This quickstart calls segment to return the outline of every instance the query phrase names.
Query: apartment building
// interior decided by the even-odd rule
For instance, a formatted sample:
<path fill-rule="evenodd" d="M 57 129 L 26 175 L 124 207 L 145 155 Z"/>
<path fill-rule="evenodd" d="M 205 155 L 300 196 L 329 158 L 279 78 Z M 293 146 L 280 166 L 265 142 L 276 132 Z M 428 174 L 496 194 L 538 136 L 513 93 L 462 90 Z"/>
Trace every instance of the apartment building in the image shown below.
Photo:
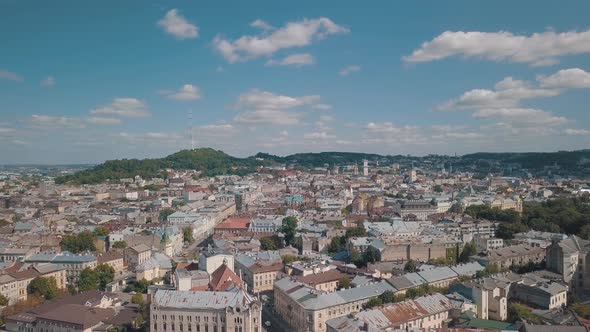
<path fill-rule="evenodd" d="M 377 331 L 426 330 L 443 328 L 449 320 L 450 312 L 453 308 L 452 302 L 443 295 L 439 293 L 425 296 L 414 299 L 387 305 L 377 308 L 360 312 L 349 316 L 340 317 L 332 319 L 326 322 L 328 332 L 348 332 Z"/>
<path fill-rule="evenodd" d="M 325 272 L 303 276 L 294 277 L 295 280 L 302 283 L 310 286 L 314 288 L 319 291 L 332 292 L 336 291 L 340 285 L 341 280 L 348 277 L 348 275 L 343 273 L 336 269 L 334 269 Z"/>
<path fill-rule="evenodd" d="M 386 282 L 379 282 L 329 293 L 319 291 L 312 287 L 305 285 L 290 278 L 285 278 L 275 282 L 274 293 L 275 305 L 275 309 L 280 316 L 291 326 L 292 331 L 299 332 L 313 331 L 322 332 L 327 330 L 326 321 L 333 318 L 345 316 L 362 310 L 362 305 L 367 302 L 372 298 L 378 296 L 386 291 L 390 291 L 395 292 L 395 288 L 390 285 Z"/>
<path fill-rule="evenodd" d="M 44 277 L 48 278 L 53 277 L 56 281 L 57 287 L 61 289 L 66 288 L 66 269 L 58 265 L 49 263 L 33 265 L 28 264 L 24 265 L 20 262 L 19 266 L 12 267 L 7 270 L 5 274 L 0 275 L 0 294 L 2 294 L 8 299 L 10 304 L 12 304 L 20 300 L 26 300 L 28 295 L 27 289 L 32 280 L 38 277 Z"/>
<path fill-rule="evenodd" d="M 119 252 L 115 251 L 109 251 L 99 255 L 97 258 L 97 262 L 100 266 L 100 264 L 105 264 L 111 266 L 115 271 L 115 273 L 121 273 L 124 269 L 124 255 Z"/>
<path fill-rule="evenodd" d="M 581 239 L 577 236 L 573 235 L 566 239 L 556 236 L 552 240 L 552 244 L 546 248 L 546 253 L 547 269 L 561 275 L 564 281 L 574 289 L 583 290 L 590 290 L 590 281 L 590 270 L 587 265 L 590 248 L 590 241 Z"/>
<path fill-rule="evenodd" d="M 48 252 L 44 252 L 30 256 L 24 260 L 27 263 L 51 263 L 59 266 L 65 268 L 68 283 L 74 283 L 78 281 L 80 273 L 86 268 L 95 268 L 97 265 L 97 257 L 90 253 L 75 254 L 65 251 L 60 253 Z"/>
<path fill-rule="evenodd" d="M 485 266 L 496 264 L 499 268 L 508 268 L 514 265 L 517 266 L 526 264 L 530 262 L 539 263 L 543 261 L 546 256 L 546 252 L 543 248 L 524 245 L 514 245 L 487 251 L 487 253 L 483 255 L 473 256 L 469 260 L 477 262 Z"/>
<path fill-rule="evenodd" d="M 477 251 L 480 252 L 498 249 L 498 248 L 502 248 L 504 244 L 503 239 L 492 237 L 486 234 L 476 234 L 473 238 L 475 244 L 477 248 Z"/>
<path fill-rule="evenodd" d="M 4 248 L 0 248 L 0 262 L 11 262 L 24 261 L 25 258 L 30 256 L 39 252 L 39 247 L 29 248 L 22 248 L 6 247 Z"/>
<path fill-rule="evenodd" d="M 235 260 L 235 272 L 240 276 L 247 286 L 248 290 L 253 293 L 257 293 L 267 291 L 272 291 L 275 281 L 283 270 L 284 266 L 278 251 L 262 251 L 262 252 L 238 254 Z"/>
<path fill-rule="evenodd" d="M 261 304 L 257 299 L 240 290 L 233 292 L 183 291 L 168 290 L 158 290 L 154 295 L 151 305 L 150 331 L 155 332 L 220 332 L 224 331 L 239 332 L 262 332 Z"/>
<path fill-rule="evenodd" d="M 124 252 L 124 262 L 128 265 L 130 269 L 134 269 L 138 266 L 143 264 L 151 258 L 151 248 L 144 244 L 139 244 L 132 247 L 126 248 Z"/>

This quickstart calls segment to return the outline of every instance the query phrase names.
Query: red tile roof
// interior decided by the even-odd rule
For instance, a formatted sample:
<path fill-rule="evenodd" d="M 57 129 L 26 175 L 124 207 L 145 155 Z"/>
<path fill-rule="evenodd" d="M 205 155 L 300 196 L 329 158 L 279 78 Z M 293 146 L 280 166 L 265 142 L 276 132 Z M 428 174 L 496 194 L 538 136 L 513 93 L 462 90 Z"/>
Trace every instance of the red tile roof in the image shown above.
<path fill-rule="evenodd" d="M 252 218 L 246 217 L 237 217 L 235 218 L 230 218 L 219 224 L 214 228 L 216 229 L 248 229 L 251 219 Z"/>
<path fill-rule="evenodd" d="M 211 275 L 211 280 L 209 284 L 209 289 L 212 291 L 224 291 L 234 286 L 241 288 L 243 288 L 243 283 L 239 276 L 236 275 L 226 264 L 222 264 L 221 266 L 214 271 Z"/>

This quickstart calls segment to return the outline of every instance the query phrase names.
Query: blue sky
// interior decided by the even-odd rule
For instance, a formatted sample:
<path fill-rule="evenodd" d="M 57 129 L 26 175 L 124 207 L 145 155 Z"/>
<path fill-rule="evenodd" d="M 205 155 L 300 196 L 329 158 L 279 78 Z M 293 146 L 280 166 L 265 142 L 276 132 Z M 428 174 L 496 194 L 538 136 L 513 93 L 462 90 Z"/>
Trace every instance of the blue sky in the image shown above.
<path fill-rule="evenodd" d="M 94 2 L 66 1 L 44 2 L 0 0 L 0 163 L 85 163 L 117 158 L 158 157 L 191 146 L 189 111 L 193 114 L 194 147 L 213 147 L 241 157 L 261 151 L 282 155 L 297 152 L 324 151 L 364 151 L 390 154 L 467 153 L 481 151 L 549 151 L 590 147 L 590 26 L 588 1 L 476 1 L 373 1 L 370 7 L 359 1 L 98 1 Z"/>

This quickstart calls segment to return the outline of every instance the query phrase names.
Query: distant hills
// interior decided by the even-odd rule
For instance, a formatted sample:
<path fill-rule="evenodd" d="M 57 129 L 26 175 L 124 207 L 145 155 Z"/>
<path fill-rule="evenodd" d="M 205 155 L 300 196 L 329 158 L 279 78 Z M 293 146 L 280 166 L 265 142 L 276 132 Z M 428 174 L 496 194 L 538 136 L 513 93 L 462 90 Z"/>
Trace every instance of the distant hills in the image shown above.
<path fill-rule="evenodd" d="M 486 153 L 482 152 L 478 153 L 468 154 L 461 157 L 464 160 L 486 160 L 504 163 L 511 163 L 520 164 L 522 168 L 531 169 L 541 169 L 547 166 L 557 165 L 566 169 L 572 169 L 577 167 L 583 159 L 588 159 L 590 162 L 590 149 L 583 149 L 585 150 L 549 152 L 534 152 L 512 153 Z"/>
<path fill-rule="evenodd" d="M 399 155 L 389 156 L 375 154 L 344 152 L 298 153 L 282 157 L 260 152 L 254 156 L 243 158 L 233 157 L 221 151 L 208 148 L 200 148 L 191 150 L 183 150 L 163 158 L 149 159 L 133 159 L 111 160 L 91 168 L 57 178 L 56 183 L 87 184 L 94 184 L 110 180 L 118 180 L 124 178 L 131 178 L 139 174 L 142 178 L 165 177 L 165 169 L 194 169 L 200 171 L 206 176 L 211 176 L 227 174 L 243 175 L 255 172 L 258 167 L 276 164 L 293 164 L 305 168 L 322 167 L 326 165 L 338 165 L 360 163 L 365 159 L 372 161 L 391 162 L 410 159 L 418 161 L 425 158 L 430 158 L 434 156 L 420 157 L 412 157 Z M 456 158 L 462 163 L 474 162 L 483 160 L 500 163 L 519 163 L 523 168 L 532 169 L 542 169 L 546 166 L 558 165 L 566 169 L 576 168 L 584 158 L 590 160 L 590 150 L 579 150 L 577 151 L 565 151 L 542 153 L 537 152 L 525 153 L 477 153 L 469 154 Z"/>
<path fill-rule="evenodd" d="M 191 150 L 183 150 L 165 157 L 156 159 L 133 159 L 111 160 L 97 166 L 68 175 L 56 178 L 56 183 L 89 184 L 93 184 L 103 182 L 107 180 L 117 180 L 125 178 L 131 178 L 139 174 L 142 178 L 165 177 L 165 169 L 172 169 L 176 170 L 185 169 L 194 169 L 200 171 L 207 176 L 212 176 L 224 174 L 233 174 L 242 175 L 254 172 L 257 166 L 263 165 L 264 161 L 257 161 L 254 157 L 244 158 L 238 158 L 230 156 L 224 152 L 208 148 L 202 148 Z"/>

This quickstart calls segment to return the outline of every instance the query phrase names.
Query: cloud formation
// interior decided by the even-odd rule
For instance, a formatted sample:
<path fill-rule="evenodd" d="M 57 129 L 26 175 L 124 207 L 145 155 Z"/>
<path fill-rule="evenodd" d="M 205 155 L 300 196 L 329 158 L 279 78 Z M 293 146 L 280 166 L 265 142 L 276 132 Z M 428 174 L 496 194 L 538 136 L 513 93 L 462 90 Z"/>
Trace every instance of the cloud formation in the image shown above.
<path fill-rule="evenodd" d="M 178 9 L 172 9 L 166 13 L 164 17 L 158 21 L 157 25 L 169 34 L 180 40 L 187 39 L 193 39 L 198 37 L 199 31 L 198 27 L 195 25 L 190 23 L 186 18 L 179 14 Z"/>
<path fill-rule="evenodd" d="M 90 111 L 90 115 L 105 116 L 114 116 L 126 118 L 132 118 L 147 117 L 151 115 L 146 106 L 143 102 L 135 98 L 115 98 L 111 103 L 106 105 L 102 106 Z"/>
<path fill-rule="evenodd" d="M 287 111 L 294 108 L 308 105 L 312 105 L 320 101 L 321 97 L 318 95 L 312 95 L 296 97 L 275 94 L 271 92 L 254 89 L 240 95 L 236 104 L 239 109 L 249 110 L 239 114 L 233 120 L 238 123 L 256 124 L 294 125 L 300 123 L 300 119 L 305 114 Z"/>
<path fill-rule="evenodd" d="M 17 82 L 22 82 L 24 79 L 19 75 L 13 72 L 6 70 L 0 69 L 0 80 L 7 80 Z"/>
<path fill-rule="evenodd" d="M 524 63 L 535 66 L 543 66 L 558 63 L 558 57 L 590 53 L 590 29 L 581 32 L 573 31 L 558 33 L 554 31 L 547 31 L 530 35 L 516 35 L 510 32 L 503 31 L 497 32 L 485 32 L 473 31 L 469 32 L 459 31 L 446 31 L 430 41 L 425 42 L 411 54 L 402 58 L 406 62 L 415 63 L 435 61 L 454 56 L 460 56 L 466 58 L 476 58 L 499 62 Z"/>
<path fill-rule="evenodd" d="M 170 99 L 178 101 L 193 101 L 201 99 L 201 92 L 199 87 L 191 84 L 184 84 L 179 90 L 175 92 L 169 91 L 162 91 L 162 94 L 166 96 Z"/>
<path fill-rule="evenodd" d="M 299 54 L 294 54 L 287 56 L 281 60 L 275 60 L 271 59 L 266 62 L 266 66 L 293 66 L 298 67 L 315 64 L 315 58 L 311 54 L 307 53 L 303 53 Z"/>
<path fill-rule="evenodd" d="M 590 74 L 582 69 L 578 68 L 572 68 L 568 69 L 560 70 L 558 72 L 549 76 L 538 76 L 537 79 L 542 87 L 548 88 L 563 89 L 571 89 L 590 88 Z"/>
<path fill-rule="evenodd" d="M 55 86 L 56 82 L 55 78 L 52 76 L 48 76 L 40 82 L 40 85 L 44 87 L 51 87 Z"/>
<path fill-rule="evenodd" d="M 567 121 L 566 117 L 554 116 L 549 112 L 543 110 L 527 108 L 496 108 L 494 109 L 482 109 L 473 113 L 473 117 L 479 119 L 493 119 L 509 123 L 513 125 L 544 125 L 551 126 L 565 124 Z"/>
<path fill-rule="evenodd" d="M 361 70 L 361 67 L 357 65 L 350 65 L 340 70 L 339 73 L 340 76 L 347 76 L 351 74 L 352 73 L 357 72 Z"/>
<path fill-rule="evenodd" d="M 216 36 L 213 41 L 214 48 L 230 63 L 249 60 L 264 56 L 270 56 L 280 50 L 308 46 L 314 41 L 324 39 L 330 35 L 346 33 L 350 30 L 337 24 L 328 18 L 322 17 L 315 19 L 304 19 L 300 21 L 293 22 L 289 22 L 284 26 L 278 29 L 274 29 L 264 21 L 257 20 L 250 24 L 264 30 L 260 35 L 245 35 L 233 40 L 227 39 L 220 35 Z"/>

